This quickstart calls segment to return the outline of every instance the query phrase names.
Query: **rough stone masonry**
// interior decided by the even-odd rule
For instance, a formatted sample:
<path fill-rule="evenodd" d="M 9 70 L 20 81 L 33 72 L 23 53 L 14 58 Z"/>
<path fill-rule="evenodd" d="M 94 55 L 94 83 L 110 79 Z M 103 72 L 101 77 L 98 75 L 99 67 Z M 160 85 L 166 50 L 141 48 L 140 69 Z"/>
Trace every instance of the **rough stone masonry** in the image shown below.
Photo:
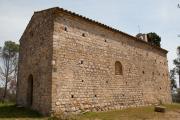
<path fill-rule="evenodd" d="M 157 104 L 160 102 L 167 103 L 171 103 L 170 84 L 168 74 L 167 51 L 159 47 L 153 46 L 142 40 L 92 20 L 60 8 L 51 8 L 46 10 L 35 12 L 30 21 L 20 40 L 19 70 L 18 75 L 17 100 L 18 105 L 29 107 L 38 111 L 45 115 L 69 113 L 79 113 L 85 111 L 102 111 L 118 109 L 129 107 L 143 106 Z"/>

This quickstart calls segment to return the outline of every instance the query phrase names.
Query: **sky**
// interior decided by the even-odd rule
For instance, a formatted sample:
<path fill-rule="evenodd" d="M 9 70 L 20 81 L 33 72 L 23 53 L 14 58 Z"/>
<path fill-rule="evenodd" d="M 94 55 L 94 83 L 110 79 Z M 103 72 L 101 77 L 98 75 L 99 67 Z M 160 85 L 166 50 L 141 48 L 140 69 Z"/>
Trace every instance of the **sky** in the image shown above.
<path fill-rule="evenodd" d="M 30 1 L 24 0 L 0 0 L 0 46 L 3 46 L 4 41 L 10 40 L 18 42 L 35 10 L 37 11 L 53 7 L 60 7 L 77 13 L 100 22 L 115 28 L 119 30 L 135 36 L 138 32 L 145 33 L 154 32 L 161 36 L 162 41 L 161 44 L 163 48 L 169 51 L 168 56 L 169 65 L 169 69 L 173 68 L 173 61 L 176 57 L 176 50 L 177 46 L 180 46 L 180 37 L 177 35 L 180 34 L 180 7 L 178 10 L 177 4 L 180 3 L 180 0 L 28 0 Z"/>

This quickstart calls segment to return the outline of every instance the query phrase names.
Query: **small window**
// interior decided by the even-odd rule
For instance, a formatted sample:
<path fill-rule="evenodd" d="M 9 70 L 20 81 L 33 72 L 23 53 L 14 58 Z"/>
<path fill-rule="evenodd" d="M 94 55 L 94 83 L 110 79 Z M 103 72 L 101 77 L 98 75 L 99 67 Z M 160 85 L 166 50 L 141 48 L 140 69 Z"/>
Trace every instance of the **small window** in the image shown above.
<path fill-rule="evenodd" d="M 81 36 L 86 37 L 86 34 L 84 33 L 81 34 L 83 35 Z"/>
<path fill-rule="evenodd" d="M 153 77 L 154 76 L 154 72 L 152 72 Z"/>
<path fill-rule="evenodd" d="M 81 59 L 79 63 L 82 64 L 85 62 L 82 60 Z"/>
<path fill-rule="evenodd" d="M 66 27 L 63 29 L 67 32 L 68 32 L 67 27 Z"/>
<path fill-rule="evenodd" d="M 122 66 L 122 64 L 118 61 L 116 61 L 115 64 L 115 75 L 123 75 Z"/>

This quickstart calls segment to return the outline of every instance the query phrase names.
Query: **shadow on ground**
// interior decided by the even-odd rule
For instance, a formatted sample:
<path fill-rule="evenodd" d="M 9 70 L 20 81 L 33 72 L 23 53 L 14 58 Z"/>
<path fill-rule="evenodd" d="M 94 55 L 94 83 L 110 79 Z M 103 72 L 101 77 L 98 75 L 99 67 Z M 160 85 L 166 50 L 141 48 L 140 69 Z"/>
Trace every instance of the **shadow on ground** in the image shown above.
<path fill-rule="evenodd" d="M 34 111 L 24 108 L 19 108 L 14 105 L 8 105 L 4 106 L 0 106 L 0 118 L 40 118 L 42 117 L 38 112 Z"/>

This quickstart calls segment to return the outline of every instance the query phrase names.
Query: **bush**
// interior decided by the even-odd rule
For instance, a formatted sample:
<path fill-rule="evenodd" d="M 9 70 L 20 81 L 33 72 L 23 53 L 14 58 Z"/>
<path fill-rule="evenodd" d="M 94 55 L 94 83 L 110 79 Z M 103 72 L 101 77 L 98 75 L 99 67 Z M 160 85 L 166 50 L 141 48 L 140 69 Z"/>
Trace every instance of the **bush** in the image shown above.
<path fill-rule="evenodd" d="M 16 94 L 15 93 L 11 93 L 8 91 L 7 90 L 7 95 L 5 101 L 9 102 L 16 102 Z M 3 102 L 5 100 L 3 100 L 4 88 L 0 88 L 0 102 Z"/>
<path fill-rule="evenodd" d="M 180 103 L 180 89 L 179 87 L 176 91 L 178 92 L 173 94 L 172 93 L 172 98 L 173 102 L 178 103 Z"/>

